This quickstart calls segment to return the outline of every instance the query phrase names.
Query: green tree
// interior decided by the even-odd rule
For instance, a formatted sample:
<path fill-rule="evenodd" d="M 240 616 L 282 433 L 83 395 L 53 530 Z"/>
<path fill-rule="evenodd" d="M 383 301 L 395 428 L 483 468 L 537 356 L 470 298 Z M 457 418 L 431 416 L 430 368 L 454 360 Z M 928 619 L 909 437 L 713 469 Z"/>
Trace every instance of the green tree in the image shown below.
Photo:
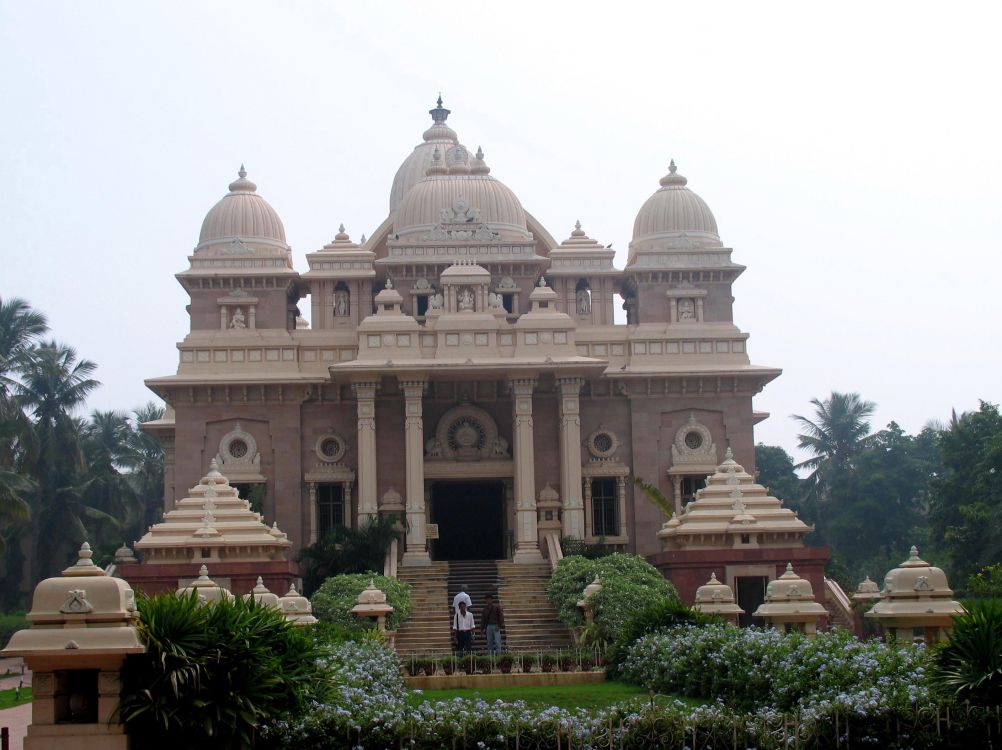
<path fill-rule="evenodd" d="M 926 546 L 928 535 L 926 515 L 930 496 L 930 483 L 941 469 L 937 436 L 934 430 L 926 429 L 916 436 L 908 436 L 892 421 L 888 427 L 872 436 L 866 446 L 853 456 L 851 468 L 833 475 L 829 482 L 829 502 L 817 506 L 818 541 L 832 547 L 836 570 L 840 570 L 843 584 L 853 586 L 867 574 L 878 578 L 904 558 L 911 545 Z"/>
<path fill-rule="evenodd" d="M 165 411 L 163 406 L 149 402 L 133 411 L 134 423 L 129 433 L 130 453 L 127 465 L 131 471 L 129 477 L 140 500 L 143 507 L 143 513 L 138 532 L 142 533 L 151 525 L 159 520 L 164 506 L 164 454 L 163 447 L 159 440 L 143 431 L 140 425 L 163 419 Z"/>
<path fill-rule="evenodd" d="M 339 527 L 316 543 L 302 549 L 298 559 L 303 565 L 304 592 L 309 595 L 327 579 L 335 575 L 359 573 L 376 570 L 383 570 L 385 557 L 393 539 L 399 536 L 400 517 L 394 514 L 370 517 L 357 528 Z"/>
<path fill-rule="evenodd" d="M 876 404 L 862 399 L 858 393 L 841 393 L 834 391 L 823 401 L 815 398 L 810 402 L 815 408 L 814 419 L 799 415 L 791 415 L 803 430 L 798 436 L 798 447 L 810 451 L 813 455 L 796 466 L 812 471 L 808 478 L 811 494 L 818 500 L 823 502 L 827 499 L 831 478 L 851 468 L 853 459 L 868 444 L 870 425 L 869 419 L 876 409 Z"/>
<path fill-rule="evenodd" d="M 791 504 L 797 504 L 803 493 L 803 482 L 795 472 L 794 459 L 780 446 L 771 446 L 760 443 L 755 446 L 755 463 L 757 471 L 756 481 L 770 490 L 771 494 Z"/>
<path fill-rule="evenodd" d="M 114 517 L 86 503 L 84 483 L 85 464 L 81 445 L 80 424 L 72 415 L 100 383 L 91 377 L 97 366 L 88 360 L 79 360 L 73 348 L 52 341 L 36 348 L 34 356 L 24 363 L 20 372 L 20 382 L 15 385 L 15 393 L 31 416 L 37 451 L 29 470 L 36 484 L 31 503 L 34 520 L 32 528 L 34 538 L 32 569 L 36 580 L 53 574 L 64 566 L 87 536 L 85 521 L 113 525 L 117 523 Z"/>
<path fill-rule="evenodd" d="M 932 482 L 929 513 L 931 541 L 945 550 L 951 558 L 951 579 L 962 581 L 982 568 L 1002 561 L 1002 536 L 997 532 L 1002 526 L 1002 417 L 998 405 L 982 402 L 978 410 L 953 417 L 948 428 L 938 436 L 943 463 L 942 473 Z"/>

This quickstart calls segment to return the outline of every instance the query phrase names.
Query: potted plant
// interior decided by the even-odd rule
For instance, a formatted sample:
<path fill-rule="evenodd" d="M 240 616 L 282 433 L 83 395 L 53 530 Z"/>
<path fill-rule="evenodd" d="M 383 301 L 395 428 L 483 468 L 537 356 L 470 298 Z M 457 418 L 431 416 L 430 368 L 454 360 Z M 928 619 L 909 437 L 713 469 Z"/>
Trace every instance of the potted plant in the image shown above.
<path fill-rule="evenodd" d="M 562 653 L 558 655 L 558 662 L 561 671 L 566 672 L 574 671 L 575 659 L 572 653 Z"/>
<path fill-rule="evenodd" d="M 532 671 L 533 667 L 536 662 L 536 658 L 533 655 L 524 653 L 519 655 L 518 659 L 519 661 L 519 667 L 522 673 L 528 673 Z"/>
<path fill-rule="evenodd" d="M 552 672 L 556 671 L 558 660 L 557 655 L 550 653 L 546 653 L 541 655 L 539 660 L 541 669 L 544 672 Z"/>
<path fill-rule="evenodd" d="M 445 675 L 452 675 L 455 670 L 455 662 L 454 657 L 448 656 L 440 659 L 438 663 Z"/>
<path fill-rule="evenodd" d="M 436 673 L 437 669 L 437 661 L 432 658 L 421 659 L 421 664 L 424 674 L 430 677 Z"/>
<path fill-rule="evenodd" d="M 497 666 L 501 673 L 505 674 L 509 674 L 512 670 L 514 664 L 515 658 L 511 653 L 503 652 L 497 658 Z"/>
<path fill-rule="evenodd" d="M 407 672 L 411 676 L 416 676 L 420 675 L 423 669 L 422 660 L 412 656 L 408 661 L 406 665 Z"/>
<path fill-rule="evenodd" d="M 583 653 L 580 658 L 580 663 L 582 671 L 588 671 L 592 670 L 595 666 L 595 658 L 593 654 L 589 653 Z"/>

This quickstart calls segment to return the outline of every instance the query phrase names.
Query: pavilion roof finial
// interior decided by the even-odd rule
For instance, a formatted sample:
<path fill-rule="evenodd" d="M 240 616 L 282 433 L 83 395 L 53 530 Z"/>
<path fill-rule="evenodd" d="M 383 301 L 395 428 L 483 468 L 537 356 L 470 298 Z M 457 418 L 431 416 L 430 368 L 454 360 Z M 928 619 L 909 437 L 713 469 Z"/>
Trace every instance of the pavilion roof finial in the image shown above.
<path fill-rule="evenodd" d="M 440 92 L 436 104 L 437 104 L 436 108 L 429 110 L 429 114 L 432 116 L 433 120 L 436 124 L 444 123 L 447 119 L 450 113 L 450 110 L 444 107 L 442 98 Z"/>

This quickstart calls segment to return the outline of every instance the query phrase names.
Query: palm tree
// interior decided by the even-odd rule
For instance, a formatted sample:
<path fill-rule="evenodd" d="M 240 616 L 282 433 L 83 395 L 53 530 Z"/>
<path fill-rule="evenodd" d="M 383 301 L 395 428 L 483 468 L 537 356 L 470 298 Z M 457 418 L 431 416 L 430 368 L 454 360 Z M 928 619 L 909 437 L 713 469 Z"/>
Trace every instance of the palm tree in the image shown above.
<path fill-rule="evenodd" d="M 115 517 L 124 528 L 134 531 L 142 521 L 142 507 L 133 485 L 121 470 L 132 465 L 132 427 L 126 413 L 113 411 L 94 411 L 81 430 L 83 451 L 87 467 L 83 496 L 87 505 Z M 98 543 L 108 543 L 109 539 L 98 539 Z M 123 540 L 116 540 L 116 545 Z"/>
<path fill-rule="evenodd" d="M 36 579 L 52 573 L 61 568 L 72 553 L 87 536 L 86 519 L 99 523 L 117 523 L 110 515 L 88 505 L 84 499 L 83 474 L 85 466 L 81 445 L 80 424 L 71 414 L 100 383 L 90 377 L 97 366 L 88 360 L 78 360 L 73 348 L 50 341 L 38 347 L 33 357 L 22 365 L 19 383 L 15 383 L 14 392 L 19 402 L 30 412 L 38 451 L 31 467 L 36 484 L 32 507 L 34 517 L 33 571 Z"/>
<path fill-rule="evenodd" d="M 865 448 L 871 436 L 869 419 L 876 409 L 876 404 L 862 399 L 858 393 L 841 393 L 833 391 L 823 402 L 815 398 L 810 402 L 815 408 L 814 420 L 797 414 L 791 416 L 805 432 L 798 434 L 799 447 L 814 453 L 812 457 L 798 464 L 797 467 L 812 470 L 807 480 L 814 486 L 814 491 L 822 500 L 826 493 L 827 484 L 836 473 L 850 468 L 852 458 Z"/>
<path fill-rule="evenodd" d="M 142 424 L 163 419 L 165 412 L 164 406 L 151 402 L 133 411 L 133 425 L 129 435 L 130 447 L 130 457 L 128 465 L 131 471 L 129 476 L 143 507 L 143 516 L 139 529 L 140 533 L 158 520 L 163 509 L 164 481 L 164 451 L 162 445 L 158 439 L 144 432 L 141 428 Z"/>

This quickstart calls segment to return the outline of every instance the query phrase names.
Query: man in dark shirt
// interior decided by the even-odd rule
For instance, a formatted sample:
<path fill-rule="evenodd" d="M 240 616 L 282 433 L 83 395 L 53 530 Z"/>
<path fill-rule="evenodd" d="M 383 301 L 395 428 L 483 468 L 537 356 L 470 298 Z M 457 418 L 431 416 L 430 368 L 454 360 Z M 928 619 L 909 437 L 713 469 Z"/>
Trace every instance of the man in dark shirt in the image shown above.
<path fill-rule="evenodd" d="M 504 617 L 502 608 L 499 602 L 495 601 L 493 595 L 488 594 L 485 599 L 485 605 L 482 614 L 482 621 L 485 628 L 486 639 L 489 653 L 495 655 L 502 650 L 501 628 L 504 624 Z"/>

